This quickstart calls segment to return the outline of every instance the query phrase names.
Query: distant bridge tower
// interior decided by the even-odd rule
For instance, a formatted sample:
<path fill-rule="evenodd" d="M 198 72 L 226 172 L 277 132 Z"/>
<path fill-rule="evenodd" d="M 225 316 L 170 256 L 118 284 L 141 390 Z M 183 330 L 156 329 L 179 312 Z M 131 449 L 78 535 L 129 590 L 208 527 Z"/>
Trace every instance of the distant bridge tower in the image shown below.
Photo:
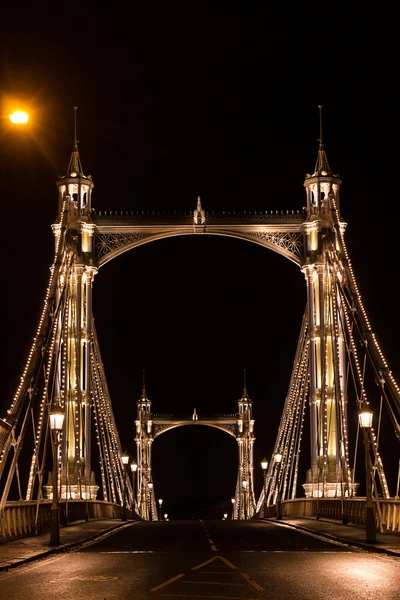
<path fill-rule="evenodd" d="M 154 440 L 153 435 L 153 425 L 151 407 L 151 401 L 147 396 L 143 370 L 143 384 L 141 396 L 137 402 L 137 418 L 135 422 L 136 430 L 137 461 L 138 465 L 137 480 L 137 502 L 138 512 L 141 517 L 146 520 L 157 520 L 157 513 L 153 488 L 152 473 L 152 444 Z"/>
<path fill-rule="evenodd" d="M 239 519 L 247 519 L 253 516 L 255 507 L 254 484 L 254 470 L 253 453 L 255 437 L 254 434 L 254 420 L 252 414 L 252 401 L 249 397 L 246 384 L 246 374 L 244 371 L 244 384 L 242 396 L 238 401 L 238 420 L 237 424 L 238 428 L 237 436 L 239 469 L 235 496 L 234 513 L 234 518 Z"/>
<path fill-rule="evenodd" d="M 136 504 L 138 514 L 145 520 L 158 520 L 152 474 L 152 446 L 155 439 L 160 435 L 174 428 L 187 425 L 194 426 L 208 426 L 216 428 L 234 437 L 238 444 L 238 471 L 233 512 L 233 519 L 250 519 L 254 514 L 255 510 L 253 449 L 255 440 L 254 433 L 254 421 L 252 413 L 252 402 L 249 398 L 245 379 L 242 396 L 238 402 L 238 410 L 237 414 L 211 415 L 200 415 L 195 408 L 191 415 L 167 415 L 153 414 L 151 401 L 147 395 L 143 375 L 143 386 L 141 396 L 137 402 L 137 417 L 135 421 L 136 434 L 135 439 L 137 450 L 137 462 L 138 466 L 137 477 Z"/>

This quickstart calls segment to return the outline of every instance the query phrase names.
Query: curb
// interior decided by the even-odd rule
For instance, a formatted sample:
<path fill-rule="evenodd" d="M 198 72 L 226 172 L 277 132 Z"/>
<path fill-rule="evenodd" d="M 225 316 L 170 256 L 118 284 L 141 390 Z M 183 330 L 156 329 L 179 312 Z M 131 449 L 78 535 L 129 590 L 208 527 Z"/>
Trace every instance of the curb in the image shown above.
<path fill-rule="evenodd" d="M 6 572 L 13 568 L 44 558 L 50 555 L 59 554 L 78 547 L 102 537 L 116 530 L 121 529 L 139 521 L 132 521 L 129 523 L 124 522 L 106 529 L 103 531 L 81 539 L 78 541 L 60 545 L 38 553 L 7 565 L 0 565 L 0 572 Z"/>
<path fill-rule="evenodd" d="M 318 530 L 312 529 L 299 525 L 286 522 L 282 520 L 282 524 L 285 526 L 304 531 L 308 533 L 320 536 L 330 540 L 339 542 L 344 544 L 348 546 L 355 546 L 363 549 L 369 552 L 373 553 L 386 554 L 391 556 L 400 557 L 400 552 L 384 548 L 380 546 L 375 546 L 371 544 L 356 541 L 352 539 L 344 538 L 337 536 Z M 276 519 L 270 518 L 265 518 L 264 521 L 276 522 Z M 277 524 L 280 525 L 279 521 Z"/>

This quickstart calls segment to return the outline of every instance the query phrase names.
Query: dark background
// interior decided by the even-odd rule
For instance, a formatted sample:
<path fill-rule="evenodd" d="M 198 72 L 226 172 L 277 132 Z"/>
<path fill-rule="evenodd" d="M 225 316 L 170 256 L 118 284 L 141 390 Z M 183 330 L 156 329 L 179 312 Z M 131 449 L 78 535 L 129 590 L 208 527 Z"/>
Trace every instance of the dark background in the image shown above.
<path fill-rule="evenodd" d="M 238 8 L 203 2 L 183 4 L 113 5 L 109 7 L 35 7 L 33 12 L 5 10 L 0 28 L 0 194 L 2 214 L 2 345 L 0 411 L 3 415 L 13 394 L 38 322 L 53 254 L 52 224 L 57 216 L 56 178 L 67 170 L 73 139 L 73 105 L 77 105 L 79 147 L 84 171 L 94 178 L 93 206 L 98 210 L 194 210 L 198 194 L 206 210 L 302 209 L 305 203 L 304 178 L 315 166 L 319 138 L 318 105 L 323 104 L 324 140 L 331 168 L 342 177 L 341 213 L 348 226 L 346 238 L 359 286 L 372 324 L 394 373 L 399 377 L 398 262 L 398 105 L 393 14 L 381 12 L 312 10 L 295 13 L 247 3 Z M 306 299 L 304 277 L 294 264 L 258 246 L 227 238 L 191 236 L 156 242 L 125 254 L 101 268 L 94 285 L 94 313 L 115 416 L 123 447 L 134 457 L 134 421 L 145 368 L 147 390 L 155 413 L 234 413 L 240 397 L 246 368 L 248 391 L 254 403 L 256 484 L 258 494 L 263 483 L 259 460 L 271 456 L 292 367 Z M 215 429 L 179 428 L 156 439 L 153 449 L 153 469 L 156 491 L 170 516 L 193 512 L 194 508 L 228 501 L 234 492 L 237 470 L 236 441 Z M 19 131 L 7 124 L 7 111 L 15 99 L 30 106 L 30 127 Z M 386 432 L 391 455 L 386 462 L 393 496 L 399 452 L 391 430 Z M 305 457 L 298 482 L 303 483 L 308 465 Z M 354 406 L 350 406 L 350 422 L 356 422 Z"/>

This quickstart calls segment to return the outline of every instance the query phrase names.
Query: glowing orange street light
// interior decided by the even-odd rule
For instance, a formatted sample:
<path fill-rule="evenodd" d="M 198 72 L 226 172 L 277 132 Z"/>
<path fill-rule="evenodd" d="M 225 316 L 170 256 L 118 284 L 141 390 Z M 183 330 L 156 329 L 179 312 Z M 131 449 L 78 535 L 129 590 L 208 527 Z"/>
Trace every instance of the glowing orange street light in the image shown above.
<path fill-rule="evenodd" d="M 29 119 L 29 115 L 26 112 L 22 111 L 14 111 L 14 113 L 10 114 L 9 117 L 10 121 L 14 124 L 23 124 L 27 123 Z"/>

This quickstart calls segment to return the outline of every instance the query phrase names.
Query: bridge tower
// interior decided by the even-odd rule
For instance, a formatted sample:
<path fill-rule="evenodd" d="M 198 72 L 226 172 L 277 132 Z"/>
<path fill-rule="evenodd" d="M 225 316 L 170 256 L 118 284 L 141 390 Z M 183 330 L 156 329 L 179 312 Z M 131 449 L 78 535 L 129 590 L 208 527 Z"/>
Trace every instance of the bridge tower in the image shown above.
<path fill-rule="evenodd" d="M 244 370 L 244 383 L 242 395 L 238 402 L 237 434 L 236 435 L 238 446 L 238 477 L 236 489 L 234 515 L 236 519 L 247 519 L 253 516 L 255 508 L 254 483 L 254 467 L 253 454 L 255 437 L 254 434 L 254 421 L 252 413 L 253 404 L 248 394 L 246 382 L 246 373 Z"/>
<path fill-rule="evenodd" d="M 334 283 L 335 274 L 328 264 L 327 255 L 327 247 L 330 242 L 339 250 L 339 244 L 333 216 L 333 201 L 336 207 L 340 231 L 344 235 L 345 226 L 340 217 L 339 193 L 341 181 L 332 171 L 329 165 L 322 138 L 322 122 L 320 105 L 320 131 L 318 155 L 313 173 L 307 175 L 304 184 L 307 196 L 307 218 L 304 224 L 305 240 L 305 259 L 302 269 L 306 279 L 307 291 L 309 355 L 309 387 L 311 466 L 303 487 L 307 496 L 318 496 L 333 497 L 345 495 L 350 496 L 354 494 L 358 484 L 352 482 L 349 461 L 347 435 L 347 402 L 345 386 L 346 376 L 346 356 L 343 326 L 344 320 L 342 301 L 336 290 Z"/>
<path fill-rule="evenodd" d="M 135 422 L 136 430 L 137 462 L 138 466 L 137 479 L 137 502 L 138 512 L 141 517 L 146 520 L 157 520 L 157 513 L 153 488 L 152 473 L 152 444 L 154 440 L 153 431 L 153 425 L 151 405 L 151 401 L 147 396 L 143 370 L 143 384 L 141 396 L 137 402 L 137 417 Z"/>
<path fill-rule="evenodd" d="M 57 320 L 54 353 L 63 357 L 57 363 L 54 385 L 54 401 L 60 403 L 65 408 L 65 424 L 62 450 L 60 454 L 61 466 L 61 498 L 95 498 L 98 490 L 91 468 L 91 434 L 92 422 L 91 379 L 92 291 L 93 278 L 97 271 L 94 265 L 94 246 L 93 242 L 94 226 L 90 223 L 91 207 L 91 195 L 94 184 L 91 177 L 84 174 L 79 153 L 76 132 L 76 107 L 74 107 L 74 139 L 72 153 L 65 175 L 60 177 L 56 184 L 58 191 L 58 219 L 52 227 L 55 239 L 55 251 L 60 246 L 63 230 L 68 229 L 68 239 L 63 253 L 70 254 L 70 264 L 66 271 L 66 282 L 63 275 L 58 279 L 55 294 L 56 303 L 64 307 L 59 312 Z M 44 486 L 45 494 L 49 497 L 51 493 L 51 486 Z"/>

